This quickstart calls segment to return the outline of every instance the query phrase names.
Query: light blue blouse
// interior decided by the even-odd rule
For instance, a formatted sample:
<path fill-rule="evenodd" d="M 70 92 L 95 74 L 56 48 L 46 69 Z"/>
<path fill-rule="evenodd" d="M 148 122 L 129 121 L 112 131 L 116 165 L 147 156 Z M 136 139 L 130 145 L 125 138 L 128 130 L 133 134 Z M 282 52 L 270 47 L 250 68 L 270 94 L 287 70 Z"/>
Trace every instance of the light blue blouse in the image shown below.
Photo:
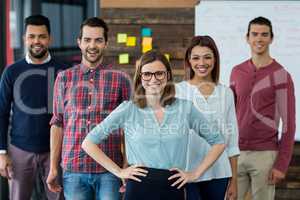
<path fill-rule="evenodd" d="M 125 144 L 127 159 L 129 164 L 142 164 L 147 167 L 162 169 L 169 169 L 175 167 L 182 169 L 186 168 L 188 138 L 189 130 L 192 129 L 201 137 L 205 139 L 210 144 L 216 144 L 220 143 L 224 144 L 224 139 L 219 132 L 211 132 L 210 126 L 202 114 L 198 112 L 191 102 L 184 100 L 177 99 L 172 104 L 165 107 L 163 121 L 158 123 L 153 110 L 149 107 L 142 109 L 138 107 L 131 101 L 124 102 L 120 105 L 106 118 L 99 124 L 87 135 L 87 139 L 97 144 L 101 143 L 114 130 L 120 128 L 124 128 L 125 140 Z"/>
<path fill-rule="evenodd" d="M 231 166 L 228 157 L 239 155 L 238 140 L 238 129 L 235 110 L 233 93 L 230 88 L 220 84 L 216 86 L 212 94 L 206 99 L 197 88 L 186 81 L 176 84 L 176 97 L 182 99 L 189 100 L 193 102 L 198 111 L 201 112 L 214 128 L 220 130 L 225 139 L 226 149 L 223 153 L 210 169 L 205 172 L 197 181 L 203 181 L 218 178 L 224 178 L 232 176 Z M 206 141 L 196 135 L 192 132 L 189 136 L 188 143 L 187 170 L 190 170 L 194 168 L 199 164 L 211 147 Z"/>

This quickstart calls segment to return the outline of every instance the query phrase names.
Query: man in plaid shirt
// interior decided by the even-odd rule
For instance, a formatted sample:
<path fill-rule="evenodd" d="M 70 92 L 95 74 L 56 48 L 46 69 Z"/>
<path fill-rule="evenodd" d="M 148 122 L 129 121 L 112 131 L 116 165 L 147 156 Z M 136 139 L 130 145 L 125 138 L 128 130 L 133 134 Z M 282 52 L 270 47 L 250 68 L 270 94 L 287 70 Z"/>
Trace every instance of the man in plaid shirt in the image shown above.
<path fill-rule="evenodd" d="M 109 67 L 103 65 L 103 53 L 107 46 L 107 35 L 108 29 L 106 23 L 101 19 L 94 17 L 86 20 L 81 24 L 79 37 L 77 41 L 82 54 L 82 60 L 80 64 L 62 72 L 58 75 L 55 83 L 53 115 L 51 122 L 51 162 L 49 175 L 47 181 L 49 189 L 56 192 L 61 191 L 62 187 L 55 182 L 58 172 L 58 168 L 60 160 L 63 170 L 63 177 L 64 195 L 67 200 L 88 200 L 92 199 L 103 200 L 116 200 L 120 198 L 119 192 L 120 180 L 112 174 L 106 171 L 103 167 L 98 164 L 81 149 L 81 144 L 88 132 L 104 119 L 110 112 L 118 106 L 121 102 L 130 98 L 131 85 L 130 80 L 127 75 L 119 71 L 113 70 Z M 112 135 L 100 146 L 109 156 L 112 159 L 121 166 L 123 161 L 121 150 L 121 135 L 119 130 Z"/>

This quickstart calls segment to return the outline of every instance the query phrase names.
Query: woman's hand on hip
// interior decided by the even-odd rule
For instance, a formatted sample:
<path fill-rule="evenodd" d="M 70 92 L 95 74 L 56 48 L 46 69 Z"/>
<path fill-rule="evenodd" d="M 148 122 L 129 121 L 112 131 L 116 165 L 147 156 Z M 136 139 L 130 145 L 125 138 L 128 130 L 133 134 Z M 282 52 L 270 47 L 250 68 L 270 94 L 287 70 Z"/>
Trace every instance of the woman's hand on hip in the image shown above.
<path fill-rule="evenodd" d="M 187 183 L 195 181 L 198 177 L 195 171 L 188 172 L 184 171 L 177 168 L 173 168 L 169 170 L 171 171 L 175 171 L 179 172 L 175 174 L 168 178 L 168 180 L 177 179 L 171 186 L 175 186 L 178 185 L 177 188 L 178 189 L 179 189 L 185 185 Z"/>
<path fill-rule="evenodd" d="M 138 178 L 139 176 L 146 177 L 148 172 L 148 171 L 142 168 L 144 166 L 140 165 L 133 165 L 126 168 L 120 170 L 120 171 L 117 175 L 119 178 L 124 179 L 130 179 L 140 182 L 142 181 Z"/>

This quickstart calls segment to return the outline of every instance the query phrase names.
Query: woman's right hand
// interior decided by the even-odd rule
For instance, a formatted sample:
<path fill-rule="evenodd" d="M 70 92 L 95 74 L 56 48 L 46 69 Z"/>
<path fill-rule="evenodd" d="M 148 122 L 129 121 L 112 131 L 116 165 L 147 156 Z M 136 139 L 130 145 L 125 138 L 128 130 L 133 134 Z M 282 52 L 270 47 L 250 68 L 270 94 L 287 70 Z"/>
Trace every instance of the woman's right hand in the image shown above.
<path fill-rule="evenodd" d="M 133 165 L 126 168 L 120 170 L 120 171 L 117 175 L 119 178 L 124 179 L 130 179 L 140 182 L 142 181 L 137 177 L 140 176 L 146 177 L 148 172 L 148 171 L 142 168 L 144 166 L 140 165 Z"/>

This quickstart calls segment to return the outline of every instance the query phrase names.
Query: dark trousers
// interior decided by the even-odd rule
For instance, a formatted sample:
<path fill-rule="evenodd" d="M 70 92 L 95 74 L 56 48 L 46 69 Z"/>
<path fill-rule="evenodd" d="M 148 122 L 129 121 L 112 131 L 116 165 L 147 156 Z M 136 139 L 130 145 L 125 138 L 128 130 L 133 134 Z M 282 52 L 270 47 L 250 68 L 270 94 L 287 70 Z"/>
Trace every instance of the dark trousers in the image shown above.
<path fill-rule="evenodd" d="M 208 181 L 199 182 L 195 183 L 191 183 L 186 186 L 187 200 L 224 200 L 228 184 L 229 178 L 221 178 L 219 179 L 215 179 Z"/>
<path fill-rule="evenodd" d="M 168 178 L 176 173 L 166 170 L 157 169 L 149 168 L 145 168 L 148 172 L 147 177 L 139 177 L 143 182 L 139 182 L 132 180 L 127 180 L 126 187 L 125 200 L 180 200 L 184 200 L 184 188 L 178 189 L 170 185 L 176 180 L 169 181 Z"/>

